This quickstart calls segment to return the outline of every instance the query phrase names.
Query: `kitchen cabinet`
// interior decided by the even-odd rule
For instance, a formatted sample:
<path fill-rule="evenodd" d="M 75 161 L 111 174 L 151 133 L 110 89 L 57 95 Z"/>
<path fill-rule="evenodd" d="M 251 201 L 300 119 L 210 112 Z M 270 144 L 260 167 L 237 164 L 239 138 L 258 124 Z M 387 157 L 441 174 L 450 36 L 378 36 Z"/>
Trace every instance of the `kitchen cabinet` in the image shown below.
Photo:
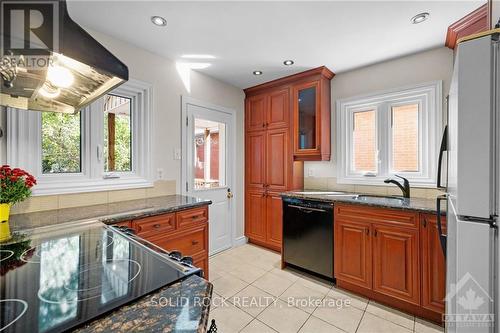
<path fill-rule="evenodd" d="M 281 215 L 273 210 L 281 211 L 281 199 L 278 193 L 293 190 L 303 190 L 303 160 L 320 160 L 328 155 L 329 160 L 330 142 L 330 87 L 329 83 L 334 74 L 325 67 L 315 69 L 245 89 L 246 98 L 245 107 L 245 233 L 249 241 L 277 251 L 281 250 L 281 230 L 282 226 Z M 312 126 L 312 130 L 315 134 L 314 140 L 314 148 L 300 151 L 295 157 L 295 136 L 294 99 L 293 95 L 302 85 L 314 83 L 315 96 L 318 100 L 317 107 L 314 111 L 314 118 L 318 121 Z M 327 136 L 329 141 L 324 146 L 322 140 Z"/>
<path fill-rule="evenodd" d="M 264 243 L 266 242 L 266 200 L 265 191 L 261 191 L 247 190 L 245 197 L 245 233 L 247 237 L 255 242 Z"/>
<path fill-rule="evenodd" d="M 336 204 L 334 208 L 334 275 L 338 287 L 350 290 L 369 298 L 424 318 L 440 323 L 444 309 L 446 262 L 440 246 L 436 215 L 417 212 L 349 204 Z"/>
<path fill-rule="evenodd" d="M 331 140 L 330 135 L 330 79 L 323 77 L 320 79 L 298 84 L 293 86 L 294 139 L 294 158 L 297 160 L 312 161 L 326 161 L 330 160 L 330 144 Z"/>
<path fill-rule="evenodd" d="M 371 252 L 372 250 L 370 232 L 371 227 L 369 223 L 362 221 L 355 222 L 335 217 L 334 232 L 335 237 L 334 244 L 334 251 L 335 255 L 334 266 L 335 276 L 340 279 L 361 287 L 371 289 L 372 285 L 372 257 Z"/>
<path fill-rule="evenodd" d="M 175 250 L 179 251 L 185 256 L 191 256 L 195 266 L 203 269 L 205 279 L 209 278 L 208 253 L 208 205 L 198 207 L 180 210 L 172 212 L 117 223 L 114 225 L 125 225 L 134 229 L 136 235 L 160 247 L 169 252 Z"/>
<path fill-rule="evenodd" d="M 446 264 L 444 255 L 442 251 L 440 241 L 436 215 L 428 214 L 422 214 L 420 218 L 420 231 L 422 267 L 422 286 L 423 290 L 422 297 L 422 307 L 431 311 L 439 313 L 444 313 L 445 307 L 444 299 L 446 295 Z M 443 215 L 441 218 L 443 224 L 443 233 L 446 233 L 446 219 Z"/>
<path fill-rule="evenodd" d="M 372 227 L 373 243 L 373 291 L 396 298 L 402 299 L 414 304 L 418 305 L 420 301 L 420 277 L 418 249 L 419 248 L 418 239 L 418 230 L 409 228 L 397 227 L 374 224 Z"/>

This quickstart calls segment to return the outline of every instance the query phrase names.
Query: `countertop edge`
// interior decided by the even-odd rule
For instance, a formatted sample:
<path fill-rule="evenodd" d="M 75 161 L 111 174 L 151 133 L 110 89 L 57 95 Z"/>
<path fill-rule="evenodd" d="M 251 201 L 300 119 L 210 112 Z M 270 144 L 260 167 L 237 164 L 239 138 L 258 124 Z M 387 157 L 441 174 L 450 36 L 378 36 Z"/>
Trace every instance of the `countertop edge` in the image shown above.
<path fill-rule="evenodd" d="M 366 206 L 390 209 L 394 209 L 406 211 L 410 211 L 433 214 L 437 214 L 435 203 L 432 199 L 414 198 L 414 199 L 431 202 L 435 205 L 433 207 L 427 207 L 416 205 L 412 206 L 410 201 L 408 205 L 403 206 L 399 205 L 394 205 L 365 201 L 356 201 L 351 198 L 339 197 L 325 197 L 320 194 L 309 195 L 305 194 L 290 192 L 284 192 L 279 194 L 283 198 L 293 198 L 309 200 L 322 202 L 335 203 L 340 203 L 345 204 Z M 353 196 L 360 194 L 358 193 L 352 193 Z M 443 214 L 446 212 L 442 209 L 441 212 Z"/>

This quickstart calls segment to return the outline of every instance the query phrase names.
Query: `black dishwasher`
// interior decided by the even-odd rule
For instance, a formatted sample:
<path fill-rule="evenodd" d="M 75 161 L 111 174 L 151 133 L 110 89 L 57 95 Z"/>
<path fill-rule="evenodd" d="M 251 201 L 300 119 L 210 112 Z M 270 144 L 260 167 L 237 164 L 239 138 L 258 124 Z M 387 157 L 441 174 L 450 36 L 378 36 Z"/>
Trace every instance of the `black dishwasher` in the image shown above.
<path fill-rule="evenodd" d="M 296 198 L 284 197 L 283 202 L 283 260 L 286 264 L 290 264 L 324 276 L 333 279 L 333 225 L 334 221 L 333 214 L 333 203 L 328 203 Z"/>

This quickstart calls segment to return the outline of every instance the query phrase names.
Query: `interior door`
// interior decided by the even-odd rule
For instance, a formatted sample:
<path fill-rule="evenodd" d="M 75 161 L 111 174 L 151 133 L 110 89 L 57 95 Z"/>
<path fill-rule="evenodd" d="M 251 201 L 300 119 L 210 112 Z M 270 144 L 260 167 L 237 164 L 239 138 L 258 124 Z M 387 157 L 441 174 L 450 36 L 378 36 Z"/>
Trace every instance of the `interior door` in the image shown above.
<path fill-rule="evenodd" d="M 194 197 L 212 200 L 212 203 L 209 207 L 209 255 L 216 253 L 232 246 L 233 205 L 231 201 L 232 196 L 233 152 L 235 139 L 234 126 L 234 115 L 214 107 L 207 107 L 195 102 L 187 102 L 185 106 L 187 129 L 185 135 L 185 157 L 186 162 L 183 166 L 183 194 Z"/>

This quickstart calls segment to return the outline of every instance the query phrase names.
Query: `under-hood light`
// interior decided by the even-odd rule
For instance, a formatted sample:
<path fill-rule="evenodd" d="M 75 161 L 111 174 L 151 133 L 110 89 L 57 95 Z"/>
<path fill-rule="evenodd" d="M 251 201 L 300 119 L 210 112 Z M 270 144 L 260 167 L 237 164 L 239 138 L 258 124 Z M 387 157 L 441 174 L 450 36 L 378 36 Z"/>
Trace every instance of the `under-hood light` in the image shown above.
<path fill-rule="evenodd" d="M 63 88 L 67 88 L 71 86 L 74 81 L 74 77 L 70 70 L 64 67 L 58 66 L 49 66 L 47 73 L 47 80 L 51 82 L 51 84 L 57 87 Z"/>

